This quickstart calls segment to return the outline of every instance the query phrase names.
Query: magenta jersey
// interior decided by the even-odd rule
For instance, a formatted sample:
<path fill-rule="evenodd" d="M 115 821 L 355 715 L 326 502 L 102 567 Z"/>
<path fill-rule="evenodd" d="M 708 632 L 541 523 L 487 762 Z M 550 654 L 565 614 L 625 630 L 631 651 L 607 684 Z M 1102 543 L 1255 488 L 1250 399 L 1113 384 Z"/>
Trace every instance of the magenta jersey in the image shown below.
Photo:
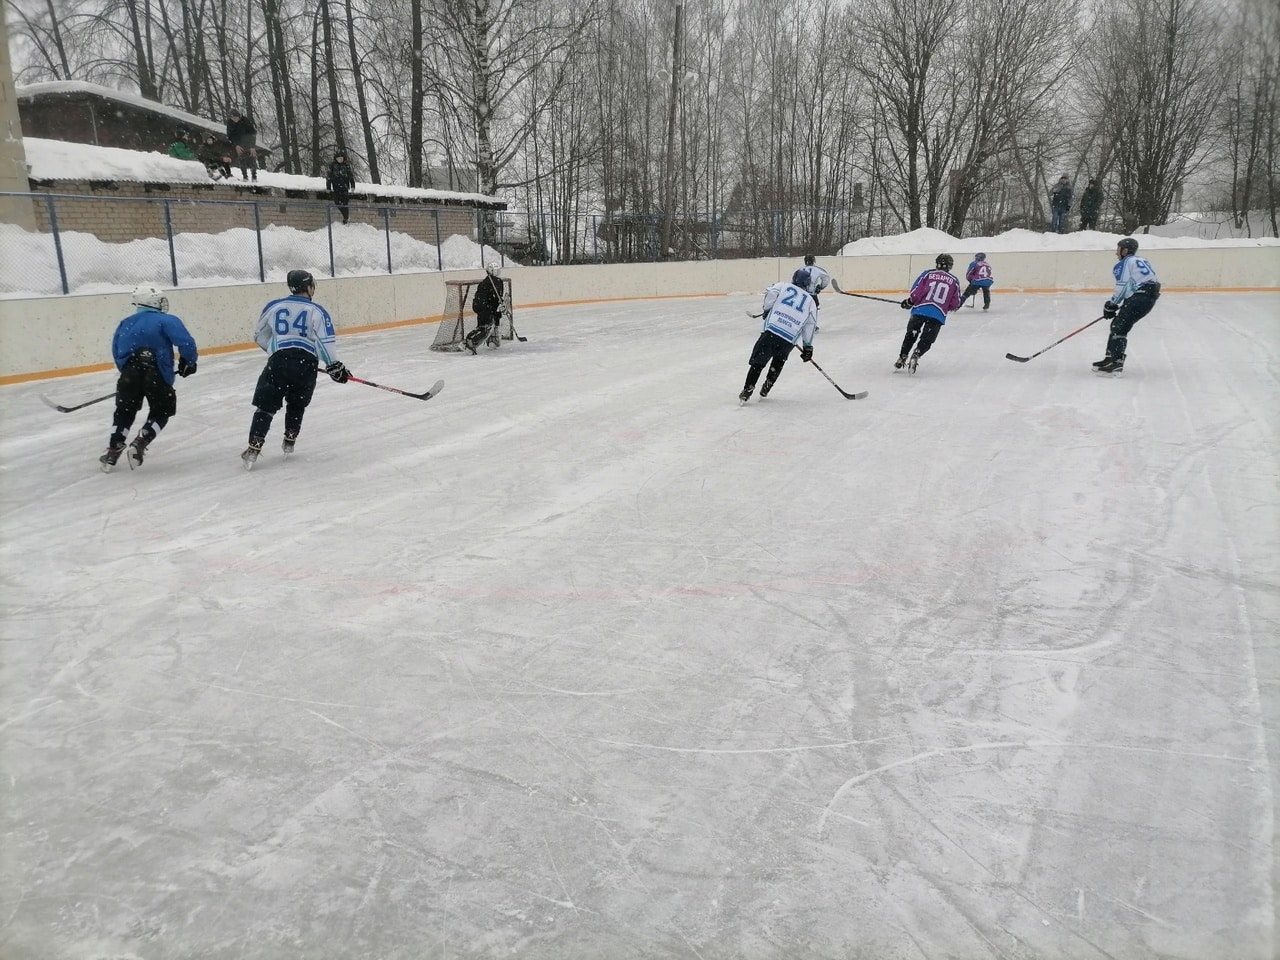
<path fill-rule="evenodd" d="M 941 269 L 932 269 L 921 273 L 912 286 L 909 297 L 914 306 L 911 313 L 929 317 L 945 324 L 946 314 L 959 308 L 961 304 L 961 294 L 959 282 L 951 273 Z"/>

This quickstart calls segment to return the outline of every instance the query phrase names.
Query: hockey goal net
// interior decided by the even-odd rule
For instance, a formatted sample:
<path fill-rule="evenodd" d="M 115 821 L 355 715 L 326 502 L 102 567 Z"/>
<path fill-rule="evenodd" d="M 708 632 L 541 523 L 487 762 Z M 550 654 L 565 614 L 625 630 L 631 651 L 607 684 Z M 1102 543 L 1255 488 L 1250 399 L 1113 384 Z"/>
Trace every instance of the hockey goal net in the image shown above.
<path fill-rule="evenodd" d="M 445 301 L 441 320 L 431 350 L 456 352 L 464 350 L 463 339 L 477 327 L 477 317 L 472 305 L 473 296 L 476 290 L 486 279 L 470 280 L 453 280 L 445 282 Z M 492 346 L 497 346 L 501 340 L 515 340 L 512 305 L 512 280 L 500 277 L 503 288 L 501 315 L 498 325 L 487 342 Z"/>

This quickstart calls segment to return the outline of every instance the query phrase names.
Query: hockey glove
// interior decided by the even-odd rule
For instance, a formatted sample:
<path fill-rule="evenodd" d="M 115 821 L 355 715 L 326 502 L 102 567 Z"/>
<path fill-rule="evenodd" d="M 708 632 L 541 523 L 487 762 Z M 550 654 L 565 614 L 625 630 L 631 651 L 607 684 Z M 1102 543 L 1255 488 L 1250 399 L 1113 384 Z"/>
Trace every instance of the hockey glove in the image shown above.
<path fill-rule="evenodd" d="M 346 383 L 351 375 L 342 361 L 335 361 L 325 367 L 325 371 L 336 383 Z"/>
<path fill-rule="evenodd" d="M 197 369 L 197 360 L 191 360 L 189 361 L 185 358 L 180 357 L 177 368 L 177 372 L 179 376 L 185 378 L 195 373 Z"/>
<path fill-rule="evenodd" d="M 813 349 L 811 345 L 803 345 L 801 351 L 801 358 L 803 362 L 809 362 L 813 356 Z"/>
<path fill-rule="evenodd" d="M 910 299 L 903 299 L 900 303 L 900 307 L 907 310 L 911 309 L 914 305 Z"/>
<path fill-rule="evenodd" d="M 1110 300 L 1107 300 L 1103 306 L 1103 315 L 1104 319 L 1112 319 L 1118 314 L 1119 306 Z"/>

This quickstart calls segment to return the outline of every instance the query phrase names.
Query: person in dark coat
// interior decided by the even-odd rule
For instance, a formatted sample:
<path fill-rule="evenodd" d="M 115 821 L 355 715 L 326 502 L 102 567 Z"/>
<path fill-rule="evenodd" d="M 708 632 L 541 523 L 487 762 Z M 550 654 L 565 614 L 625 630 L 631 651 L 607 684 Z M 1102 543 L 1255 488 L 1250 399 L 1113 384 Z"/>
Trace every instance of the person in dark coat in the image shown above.
<path fill-rule="evenodd" d="M 219 144 L 215 135 L 207 132 L 204 136 L 198 152 L 198 158 L 202 162 L 213 179 L 229 179 L 232 174 L 229 152 Z"/>
<path fill-rule="evenodd" d="M 1103 200 L 1103 191 L 1096 178 L 1089 180 L 1088 185 L 1082 195 L 1080 207 L 1081 220 L 1080 225 L 1080 230 L 1094 230 L 1097 226 L 1097 220 Z"/>
<path fill-rule="evenodd" d="M 344 151 L 338 150 L 333 161 L 329 166 L 326 177 L 326 189 L 331 193 L 334 203 L 339 209 L 344 224 L 349 223 L 349 204 L 350 192 L 355 186 L 355 178 L 351 167 L 348 162 Z"/>
<path fill-rule="evenodd" d="M 252 170 L 252 180 L 257 181 L 258 163 L 256 149 L 256 128 L 251 118 L 236 109 L 231 109 L 227 125 L 227 138 L 235 149 L 237 160 L 243 179 L 250 180 L 249 170 Z"/>
<path fill-rule="evenodd" d="M 1072 205 L 1073 189 L 1068 177 L 1064 173 L 1050 192 L 1049 197 L 1051 212 L 1050 232 L 1064 233 L 1068 230 L 1067 215 Z"/>

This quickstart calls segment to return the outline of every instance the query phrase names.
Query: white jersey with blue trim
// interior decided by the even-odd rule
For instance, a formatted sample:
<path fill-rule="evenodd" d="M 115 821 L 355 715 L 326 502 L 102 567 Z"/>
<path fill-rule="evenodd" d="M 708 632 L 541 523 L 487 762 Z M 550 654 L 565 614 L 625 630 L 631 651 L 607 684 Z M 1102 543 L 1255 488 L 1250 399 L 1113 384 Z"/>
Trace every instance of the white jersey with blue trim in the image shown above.
<path fill-rule="evenodd" d="M 1114 303 L 1119 304 L 1132 295 L 1142 283 L 1159 282 L 1154 269 L 1148 261 L 1136 255 L 1129 255 L 1118 262 L 1112 269 L 1116 284 L 1115 291 L 1110 299 Z"/>
<path fill-rule="evenodd" d="M 254 340 L 269 355 L 284 349 L 303 349 L 317 356 L 324 367 L 338 360 L 335 348 L 336 334 L 332 318 L 324 308 L 306 297 L 291 295 L 268 302 L 260 315 L 254 334 Z"/>
<path fill-rule="evenodd" d="M 789 283 L 779 282 L 768 287 L 765 292 L 763 306 L 765 315 L 763 329 L 772 333 L 792 343 L 799 341 L 810 346 L 817 331 L 817 309 L 813 297 L 806 291 Z"/>
<path fill-rule="evenodd" d="M 813 294 L 820 294 L 831 282 L 831 276 L 828 271 L 821 267 L 816 265 L 809 265 L 804 269 L 808 270 L 810 278 L 810 287 Z"/>

